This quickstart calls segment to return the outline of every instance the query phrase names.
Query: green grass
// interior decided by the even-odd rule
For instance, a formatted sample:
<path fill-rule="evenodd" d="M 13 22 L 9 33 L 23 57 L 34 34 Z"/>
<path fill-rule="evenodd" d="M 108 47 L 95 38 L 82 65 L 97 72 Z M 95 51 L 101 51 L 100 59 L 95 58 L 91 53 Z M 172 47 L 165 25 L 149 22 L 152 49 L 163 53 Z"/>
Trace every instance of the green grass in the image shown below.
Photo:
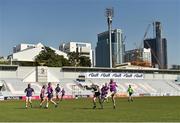
<path fill-rule="evenodd" d="M 24 106 L 24 101 L 0 101 L 0 121 L 12 121 L 16 122 L 25 121 L 40 121 L 46 122 L 50 121 L 51 122 L 68 121 L 66 122 L 75 121 L 79 122 L 82 121 L 86 122 L 89 121 L 97 122 L 95 121 L 104 122 L 133 121 L 160 122 L 168 122 L 175 121 L 180 122 L 180 97 L 140 97 L 135 99 L 135 101 L 131 103 L 127 102 L 127 98 L 120 98 L 116 99 L 117 108 L 113 109 L 111 102 L 107 103 L 104 103 L 104 109 L 99 109 L 99 104 L 97 105 L 97 109 L 93 110 L 92 107 L 92 103 L 91 99 L 64 100 L 60 103 L 58 108 L 55 108 L 53 104 L 50 105 L 49 109 L 39 109 L 39 101 L 33 101 L 33 108 L 25 109 Z"/>

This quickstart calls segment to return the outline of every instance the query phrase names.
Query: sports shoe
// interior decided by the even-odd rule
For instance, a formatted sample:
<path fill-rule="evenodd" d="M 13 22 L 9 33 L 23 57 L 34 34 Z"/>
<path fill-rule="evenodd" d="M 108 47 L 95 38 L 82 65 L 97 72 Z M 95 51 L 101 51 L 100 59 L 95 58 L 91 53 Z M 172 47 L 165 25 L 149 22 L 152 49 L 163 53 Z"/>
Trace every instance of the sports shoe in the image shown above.
<path fill-rule="evenodd" d="M 95 107 L 97 106 L 93 106 L 93 109 L 97 108 Z"/>
<path fill-rule="evenodd" d="M 114 105 L 113 108 L 114 109 L 117 107 Z"/>

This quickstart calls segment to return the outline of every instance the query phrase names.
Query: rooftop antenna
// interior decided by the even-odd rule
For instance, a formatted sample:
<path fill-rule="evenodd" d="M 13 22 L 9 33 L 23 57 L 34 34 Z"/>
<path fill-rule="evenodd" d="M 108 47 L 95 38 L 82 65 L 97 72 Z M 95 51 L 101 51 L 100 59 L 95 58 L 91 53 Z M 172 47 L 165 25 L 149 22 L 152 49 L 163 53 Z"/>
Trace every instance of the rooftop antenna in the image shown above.
<path fill-rule="evenodd" d="M 111 37 L 112 23 L 112 19 L 114 15 L 114 9 L 112 8 L 106 8 L 106 14 L 108 26 L 109 36 L 109 52 L 110 56 L 109 54 L 110 59 L 109 57 L 110 61 L 110 68 L 112 68 L 112 44 Z"/>

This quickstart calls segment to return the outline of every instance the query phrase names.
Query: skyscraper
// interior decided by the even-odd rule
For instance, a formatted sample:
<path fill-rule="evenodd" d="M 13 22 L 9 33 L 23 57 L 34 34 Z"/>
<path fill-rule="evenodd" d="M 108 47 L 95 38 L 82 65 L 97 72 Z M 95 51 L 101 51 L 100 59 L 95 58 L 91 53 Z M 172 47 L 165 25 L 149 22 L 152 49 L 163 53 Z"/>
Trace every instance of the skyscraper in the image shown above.
<path fill-rule="evenodd" d="M 152 58 L 152 64 L 155 68 L 158 65 L 159 68 L 162 69 L 167 69 L 167 40 L 164 38 L 162 38 L 161 33 L 161 23 L 159 22 L 154 22 L 155 30 L 156 37 L 152 39 L 145 39 L 144 42 L 144 48 L 151 48 Z"/>
<path fill-rule="evenodd" d="M 96 48 L 96 67 L 110 67 L 110 63 L 109 54 L 110 56 L 109 47 L 109 35 L 108 31 L 104 32 L 103 32 L 99 34 L 98 35 L 98 40 Z M 111 36 L 112 44 L 112 63 L 114 67 L 116 64 L 120 64 L 124 62 L 124 54 L 125 50 L 122 36 L 122 30 L 120 29 L 116 29 L 112 30 Z"/>

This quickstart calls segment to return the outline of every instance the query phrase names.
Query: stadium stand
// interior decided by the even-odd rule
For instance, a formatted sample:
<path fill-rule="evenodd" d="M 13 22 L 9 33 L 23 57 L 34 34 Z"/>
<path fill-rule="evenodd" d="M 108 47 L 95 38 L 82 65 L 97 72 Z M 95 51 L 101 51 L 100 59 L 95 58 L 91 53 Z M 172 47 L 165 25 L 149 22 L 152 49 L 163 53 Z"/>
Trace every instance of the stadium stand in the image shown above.
<path fill-rule="evenodd" d="M 2 91 L 3 95 L 3 96 L 7 97 L 5 96 L 23 96 L 25 95 L 24 91 L 27 86 L 28 83 L 22 82 L 22 80 L 20 79 L 2 79 L 4 80 L 0 80 L 4 82 L 4 90 Z M 39 95 L 40 90 L 41 86 L 37 83 L 31 83 L 32 86 L 35 90 L 36 91 L 38 92 L 34 94 Z"/>
<path fill-rule="evenodd" d="M 173 81 L 176 85 L 180 86 L 180 74 L 175 81 Z"/>
<path fill-rule="evenodd" d="M 135 93 L 133 94 L 136 96 L 173 96 L 180 95 L 180 86 L 176 85 L 174 82 L 166 80 L 143 80 L 123 79 L 119 79 L 117 80 L 113 80 L 117 82 L 118 88 L 118 95 L 121 96 L 126 96 L 127 94 L 127 89 L 129 85 L 132 85 L 133 88 Z M 101 87 L 104 83 L 108 83 L 109 81 L 109 79 L 86 79 L 85 82 L 79 82 L 75 79 L 64 79 L 57 82 L 53 82 L 52 84 L 53 88 L 55 88 L 57 83 L 59 83 L 61 87 L 62 87 L 65 89 L 66 93 L 66 95 L 71 95 L 72 97 L 83 96 L 92 96 L 92 94 L 91 90 L 87 90 L 79 85 L 91 85 L 92 83 L 97 84 Z M 4 97 L 9 96 L 23 96 L 25 95 L 24 90 L 27 86 L 28 83 L 27 82 L 23 82 L 22 79 L 4 79 L 0 81 L 2 82 L 4 86 L 2 90 L 1 88 L 1 93 Z M 41 86 L 48 83 L 46 83 L 32 82 L 31 84 L 35 91 L 35 95 L 38 96 L 40 92 Z"/>
<path fill-rule="evenodd" d="M 135 77 L 134 79 L 133 77 L 127 78 L 129 77 L 115 79 L 114 81 L 116 81 L 118 86 L 118 96 L 127 96 L 127 89 L 130 84 L 134 90 L 134 96 L 173 96 L 180 95 L 180 71 L 176 70 L 153 70 L 131 69 L 114 69 L 104 68 L 70 67 L 64 67 L 60 68 L 56 67 L 44 67 L 43 70 L 47 71 L 43 73 L 41 71 L 43 66 L 31 67 L 20 66 L 14 65 L 0 65 L 0 94 L 5 97 L 12 96 L 25 96 L 24 90 L 30 82 L 35 91 L 35 96 L 39 96 L 42 85 L 47 85 L 47 82 L 52 82 L 53 88 L 55 88 L 58 82 L 65 90 L 65 95 L 68 95 L 72 97 L 85 96 L 92 96 L 93 94 L 90 90 L 86 90 L 82 85 L 90 85 L 93 83 L 97 84 L 101 86 L 105 83 L 109 83 L 110 77 L 94 77 L 89 75 L 93 73 L 95 75 L 97 72 L 100 76 L 100 73 L 104 73 L 108 74 L 112 73 L 129 74 L 140 74 L 143 76 L 139 78 Z"/>

